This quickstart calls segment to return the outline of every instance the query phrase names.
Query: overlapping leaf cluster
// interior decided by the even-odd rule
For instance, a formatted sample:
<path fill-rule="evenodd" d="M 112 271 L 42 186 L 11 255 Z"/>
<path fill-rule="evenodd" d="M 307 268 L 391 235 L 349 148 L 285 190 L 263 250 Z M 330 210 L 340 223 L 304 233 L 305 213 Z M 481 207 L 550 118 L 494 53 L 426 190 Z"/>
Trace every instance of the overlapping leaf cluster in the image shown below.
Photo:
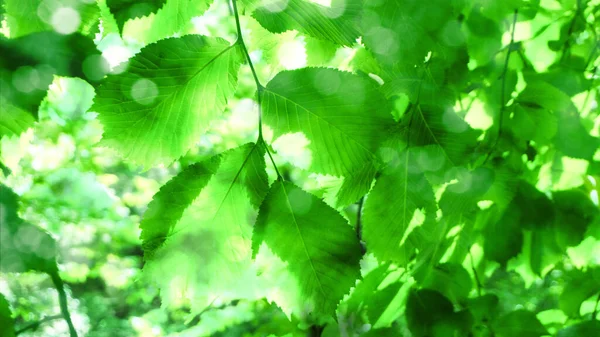
<path fill-rule="evenodd" d="M 100 145 L 112 147 L 129 160 L 144 167 L 173 164 L 194 147 L 235 96 L 243 63 L 250 67 L 255 84 L 258 121 L 257 140 L 187 166 L 156 193 L 140 224 L 146 276 L 160 285 L 166 306 L 189 301 L 196 313 L 215 300 L 270 299 L 289 314 L 305 320 L 324 335 L 403 336 L 403 328 L 413 336 L 574 336 L 599 334 L 595 296 L 600 293 L 599 261 L 590 257 L 584 265 L 574 265 L 569 258 L 589 246 L 596 253 L 600 238 L 600 215 L 598 204 L 599 153 L 597 91 L 600 4 L 596 1 L 376 0 L 332 0 L 328 6 L 305 0 L 243 1 L 244 13 L 273 35 L 294 30 L 320 48 L 306 48 L 307 55 L 352 50 L 348 67 L 303 67 L 274 74 L 263 87 L 259 61 L 252 58 L 242 34 L 237 3 L 233 0 L 231 23 L 237 25 L 237 39 L 230 43 L 227 36 L 175 35 L 210 6 L 209 2 L 165 1 L 108 1 L 99 8 L 109 30 L 111 18 L 122 35 L 135 36 L 145 47 L 125 64 L 124 72 L 98 76 L 86 62 L 97 54 L 84 29 L 66 36 L 48 32 L 26 32 L 18 25 L 20 12 L 6 3 L 11 38 L 0 40 L 2 69 L 3 117 L 0 136 L 18 134 L 32 124 L 39 104 L 53 74 L 86 78 L 97 85 L 93 108 L 105 130 Z M 560 309 L 569 320 L 555 325 L 540 320 L 537 309 L 507 307 L 508 300 L 495 291 L 494 275 L 509 270 L 529 281 L 547 279 L 552 270 L 566 271 L 569 279 L 557 300 L 543 309 Z M 274 139 L 293 132 L 305 135 L 312 160 L 308 172 L 336 177 L 341 182 L 333 203 L 301 189 L 302 183 L 277 167 L 272 147 L 262 129 L 268 126 Z M 40 79 L 32 91 L 23 91 L 19 81 L 35 71 Z M 576 178 L 569 170 L 574 161 L 585 168 Z M 42 42 L 51 46 L 44 55 L 32 50 Z M 595 302 L 595 309 L 583 310 L 583 302 Z M 268 177 L 266 161 L 273 165 L 275 175 Z M 347 217 L 357 207 L 356 221 Z M 360 330 L 368 323 L 371 331 Z"/>

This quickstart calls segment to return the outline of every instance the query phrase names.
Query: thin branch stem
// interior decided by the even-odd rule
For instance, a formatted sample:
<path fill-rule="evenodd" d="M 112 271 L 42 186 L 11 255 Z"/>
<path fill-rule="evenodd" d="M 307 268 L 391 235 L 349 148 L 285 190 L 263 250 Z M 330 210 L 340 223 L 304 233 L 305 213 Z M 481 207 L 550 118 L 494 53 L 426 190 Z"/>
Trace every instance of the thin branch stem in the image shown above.
<path fill-rule="evenodd" d="M 362 214 L 364 203 L 364 197 L 365 199 L 364 195 L 358 202 L 357 218 L 356 223 L 356 235 L 358 239 L 361 246 L 361 252 L 363 256 L 366 252 L 366 248 L 362 240 Z"/>
<path fill-rule="evenodd" d="M 15 331 L 15 335 L 18 335 L 29 330 L 34 330 L 44 323 L 52 321 L 58 319 L 63 318 L 63 314 L 58 314 L 56 315 L 48 316 L 41 319 L 39 321 L 33 322 L 27 325 L 22 328 Z"/>
<path fill-rule="evenodd" d="M 593 320 L 597 320 L 596 319 L 598 312 L 600 301 L 600 294 L 599 292 L 595 305 L 594 310 L 593 310 L 591 319 Z"/>
<path fill-rule="evenodd" d="M 493 150 L 496 146 L 498 142 L 502 135 L 502 129 L 504 116 L 504 112 L 506 107 L 505 97 L 506 85 L 506 77 L 508 69 L 508 65 L 510 60 L 510 56 L 512 51 L 512 46 L 514 45 L 516 26 L 518 15 L 518 9 L 514 9 L 514 13 L 510 43 L 509 43 L 505 60 L 501 76 L 501 81 L 500 106 L 498 124 L 498 134 L 485 159 L 483 163 L 485 164 L 490 157 Z"/>
<path fill-rule="evenodd" d="M 237 39 L 235 43 L 241 47 L 249 66 L 256 85 L 257 91 L 258 120 L 258 138 L 257 143 L 262 143 L 276 172 L 277 176 L 283 180 L 282 174 L 281 175 L 269 149 L 263 138 L 262 125 L 262 108 L 261 95 L 264 88 L 261 84 L 254 66 L 243 38 L 237 4 L 236 0 L 232 0 L 232 7 L 235 20 L 237 35 Z"/>
<path fill-rule="evenodd" d="M 70 337 L 78 337 L 77 333 L 72 322 L 67 303 L 67 297 L 66 293 L 64 289 L 64 282 L 60 277 L 57 270 L 48 273 L 51 277 L 53 283 L 58 292 L 59 298 L 59 304 L 61 311 L 62 315 L 67 323 L 69 329 L 69 333 Z"/>

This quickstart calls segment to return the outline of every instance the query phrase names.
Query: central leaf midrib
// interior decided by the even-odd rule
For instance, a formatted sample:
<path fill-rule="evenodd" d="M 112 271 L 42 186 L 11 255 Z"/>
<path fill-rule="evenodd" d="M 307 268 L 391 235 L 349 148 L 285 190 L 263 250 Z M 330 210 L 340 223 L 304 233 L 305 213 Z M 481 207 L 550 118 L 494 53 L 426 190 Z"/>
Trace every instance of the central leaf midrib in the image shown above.
<path fill-rule="evenodd" d="M 294 224 L 299 236 L 306 255 L 310 264 L 311 268 L 319 286 L 320 291 L 324 299 L 328 297 L 327 296 L 324 289 L 312 260 L 311 256 L 308 251 L 306 244 L 302 235 L 291 205 L 290 200 L 283 181 L 280 181 L 281 186 L 284 193 L 287 205 L 289 207 L 291 216 L 293 220 Z"/>

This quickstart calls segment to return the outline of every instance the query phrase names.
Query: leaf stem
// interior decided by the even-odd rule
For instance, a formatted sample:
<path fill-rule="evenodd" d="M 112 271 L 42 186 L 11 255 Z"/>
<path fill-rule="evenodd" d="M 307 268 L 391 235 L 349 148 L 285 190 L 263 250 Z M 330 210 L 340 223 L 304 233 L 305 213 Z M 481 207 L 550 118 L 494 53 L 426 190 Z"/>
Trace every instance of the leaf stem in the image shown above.
<path fill-rule="evenodd" d="M 56 314 L 58 315 L 47 316 L 35 322 L 31 323 L 27 325 L 22 328 L 15 331 L 15 335 L 18 335 L 29 330 L 33 330 L 38 328 L 38 327 L 44 323 L 52 321 L 58 319 L 63 318 L 63 314 Z"/>
<path fill-rule="evenodd" d="M 58 273 L 58 269 L 53 271 L 49 273 L 53 283 L 58 292 L 59 298 L 59 304 L 61 312 L 67 324 L 69 329 L 69 333 L 70 337 L 78 337 L 77 333 L 72 322 L 67 303 L 67 297 L 66 293 L 64 289 L 64 283 Z"/>
<path fill-rule="evenodd" d="M 514 9 L 514 13 L 512 26 L 511 39 L 507 49 L 507 52 L 501 76 L 500 108 L 499 112 L 498 127 L 498 134 L 485 159 L 483 163 L 485 164 L 490 157 L 493 150 L 496 146 L 498 142 L 502 135 L 502 128 L 504 116 L 504 112 L 506 107 L 505 97 L 506 85 L 506 78 L 510 56 L 512 51 L 512 47 L 514 43 L 514 38 L 516 29 L 516 25 L 518 16 L 518 9 Z"/>
<path fill-rule="evenodd" d="M 234 15 L 236 25 L 237 37 L 235 44 L 237 44 L 241 47 L 249 66 L 257 88 L 257 94 L 258 116 L 258 122 L 259 140 L 262 139 L 262 119 L 261 98 L 261 94 L 263 87 L 258 78 L 257 74 L 243 38 L 238 11 L 237 4 L 236 0 L 232 0 L 233 13 Z"/>
<path fill-rule="evenodd" d="M 261 95 L 264 88 L 261 84 L 254 66 L 243 38 L 237 4 L 236 0 L 232 0 L 232 7 L 235 20 L 237 36 L 235 44 L 240 46 L 251 70 L 252 75 L 254 79 L 257 90 L 258 121 L 258 138 L 257 143 L 262 143 L 276 172 L 277 176 L 283 180 L 283 178 L 280 173 L 277 166 L 263 137 L 262 124 L 262 108 Z"/>
<path fill-rule="evenodd" d="M 361 252 L 363 256 L 366 252 L 366 248 L 364 243 L 362 239 L 362 214 L 364 203 L 364 201 L 365 197 L 363 196 L 358 202 L 357 218 L 356 223 L 356 235 L 358 239 L 361 246 Z"/>

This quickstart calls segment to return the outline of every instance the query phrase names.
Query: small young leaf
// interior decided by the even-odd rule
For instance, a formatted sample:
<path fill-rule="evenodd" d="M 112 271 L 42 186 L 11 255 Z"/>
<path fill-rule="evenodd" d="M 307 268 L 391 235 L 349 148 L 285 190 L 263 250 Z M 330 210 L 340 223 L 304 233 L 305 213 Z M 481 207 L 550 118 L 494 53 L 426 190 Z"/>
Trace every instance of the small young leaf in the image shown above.
<path fill-rule="evenodd" d="M 365 164 L 365 166 L 357 171 L 345 177 L 342 185 L 337 194 L 337 207 L 347 206 L 357 201 L 366 194 L 368 193 L 371 188 L 372 184 L 377 172 L 377 170 L 371 161 Z"/>
<path fill-rule="evenodd" d="M 273 127 L 275 137 L 288 132 L 304 132 L 310 142 L 309 146 L 313 154 L 313 167 L 316 172 L 337 175 L 346 175 L 361 169 L 375 158 L 379 145 L 385 138 L 388 131 L 394 127 L 389 103 L 371 80 L 349 73 L 327 68 L 304 68 L 296 70 L 280 72 L 268 84 L 262 92 L 263 102 L 264 122 Z"/>
<path fill-rule="evenodd" d="M 362 10 L 362 2 L 357 0 L 333 0 L 330 8 L 305 0 L 268 0 L 256 9 L 253 15 L 262 26 L 274 33 L 280 33 L 294 29 L 317 38 L 332 41 L 339 44 L 349 46 L 353 45 L 360 34 L 358 30 L 358 20 Z"/>
<path fill-rule="evenodd" d="M 359 261 L 361 257 L 361 249 L 359 241 L 351 227 L 341 215 L 322 201 L 291 183 L 278 180 L 273 183 L 260 209 L 252 237 L 253 254 L 256 255 L 262 242 L 266 243 L 269 248 L 284 261 L 288 263 L 289 270 L 296 276 L 302 292 L 313 312 L 319 315 L 333 316 L 339 302 L 355 283 L 360 276 Z"/>
<path fill-rule="evenodd" d="M 229 45 L 225 40 L 194 35 L 188 35 L 183 37 L 166 39 L 146 47 L 129 62 L 127 71 L 118 75 L 110 75 L 98 89 L 92 110 L 99 112 L 99 118 L 104 126 L 103 144 L 116 149 L 124 156 L 147 167 L 162 163 L 168 164 L 183 155 L 195 143 L 210 124 L 224 109 L 228 100 L 235 91 L 241 59 L 237 45 Z"/>

